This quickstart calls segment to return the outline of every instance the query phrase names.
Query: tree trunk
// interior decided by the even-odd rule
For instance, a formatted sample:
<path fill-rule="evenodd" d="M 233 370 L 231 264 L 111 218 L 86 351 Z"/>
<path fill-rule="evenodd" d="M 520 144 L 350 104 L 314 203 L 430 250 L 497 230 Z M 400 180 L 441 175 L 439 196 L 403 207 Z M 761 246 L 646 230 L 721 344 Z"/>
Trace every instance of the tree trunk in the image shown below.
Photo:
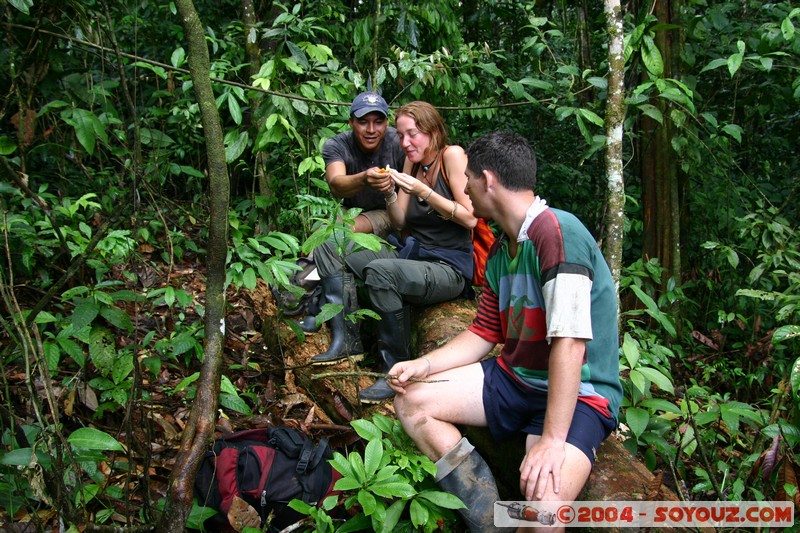
<path fill-rule="evenodd" d="M 609 65 L 608 84 L 608 96 L 605 121 L 607 140 L 606 144 L 607 206 L 604 225 L 605 233 L 603 240 L 603 250 L 605 258 L 610 267 L 618 294 L 621 268 L 624 233 L 624 215 L 625 193 L 624 189 L 622 151 L 623 145 L 623 124 L 625 116 L 624 93 L 624 74 L 625 62 L 623 44 L 622 14 L 619 0 L 605 0 L 604 6 L 609 43 L 608 60 Z"/>
<path fill-rule="evenodd" d="M 674 127 L 670 118 L 671 105 L 667 99 L 657 98 L 652 102 L 659 110 L 664 118 L 662 125 L 648 117 L 643 117 L 640 127 L 643 132 L 639 153 L 642 182 L 642 199 L 644 223 L 643 250 L 644 259 L 658 258 L 660 263 L 675 280 L 680 283 L 681 262 L 680 245 L 681 209 L 680 203 L 682 183 L 678 173 L 677 164 L 671 143 Z M 662 55 L 664 67 L 662 78 L 677 78 L 676 58 L 679 54 L 675 47 L 681 44 L 673 42 L 674 30 L 661 29 L 656 32 L 655 42 Z M 662 25 L 673 24 L 672 3 L 665 0 L 656 0 L 654 12 Z"/>
<path fill-rule="evenodd" d="M 205 341 L 203 361 L 190 417 L 182 435 L 180 448 L 171 477 L 166 507 L 156 530 L 168 533 L 182 533 L 191 510 L 193 499 L 193 484 L 199 464 L 213 437 L 219 396 L 222 349 L 224 344 L 225 294 L 225 263 L 227 252 L 227 216 L 230 188 L 224 149 L 223 134 L 210 80 L 209 55 L 202 26 L 192 0 L 175 0 L 188 43 L 188 62 L 196 98 L 200 108 L 206 147 L 209 176 L 209 195 L 210 213 L 205 311 Z"/>

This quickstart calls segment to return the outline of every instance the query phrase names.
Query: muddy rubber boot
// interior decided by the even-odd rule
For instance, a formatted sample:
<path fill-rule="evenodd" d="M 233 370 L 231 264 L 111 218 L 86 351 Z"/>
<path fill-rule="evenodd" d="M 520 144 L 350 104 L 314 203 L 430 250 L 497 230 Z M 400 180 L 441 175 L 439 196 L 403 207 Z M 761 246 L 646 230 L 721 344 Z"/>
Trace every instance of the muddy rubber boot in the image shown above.
<path fill-rule="evenodd" d="M 500 500 L 495 480 L 487 464 L 466 438 L 462 438 L 455 446 L 436 462 L 437 470 L 436 481 L 442 489 L 459 497 L 467 508 L 457 510 L 471 533 L 481 533 L 501 531 L 513 531 L 508 528 L 499 528 L 494 525 L 494 512 L 495 502 Z"/>
<path fill-rule="evenodd" d="M 340 274 L 335 276 L 324 278 L 321 281 L 324 293 L 324 302 L 343 305 L 343 311 L 336 315 L 327 322 L 331 332 L 331 342 L 327 351 L 312 357 L 311 362 L 316 365 L 324 365 L 333 364 L 348 358 L 354 361 L 359 361 L 363 359 L 363 349 L 360 336 L 358 323 L 344 317 L 359 309 L 352 274 Z"/>
<path fill-rule="evenodd" d="M 387 373 L 398 361 L 407 361 L 410 357 L 410 306 L 405 306 L 397 311 L 386 313 L 379 313 L 381 319 L 378 324 L 378 331 L 379 335 L 378 346 L 379 357 L 383 364 L 383 372 Z M 376 383 L 360 391 L 359 396 L 360 400 L 365 403 L 377 403 L 394 397 L 395 393 L 388 385 L 385 378 L 379 378 Z"/>

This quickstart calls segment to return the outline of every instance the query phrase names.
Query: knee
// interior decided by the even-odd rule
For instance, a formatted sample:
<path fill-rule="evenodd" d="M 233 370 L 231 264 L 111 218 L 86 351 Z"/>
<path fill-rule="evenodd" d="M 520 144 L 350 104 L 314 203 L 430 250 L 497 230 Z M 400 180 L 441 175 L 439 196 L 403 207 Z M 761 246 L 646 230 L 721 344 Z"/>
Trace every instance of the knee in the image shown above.
<path fill-rule="evenodd" d="M 371 288 L 382 289 L 396 285 L 391 273 L 394 261 L 386 259 L 375 259 L 368 264 L 364 269 L 364 275 L 365 285 Z"/>
<path fill-rule="evenodd" d="M 416 418 L 423 418 L 426 416 L 425 409 L 426 402 L 422 400 L 419 393 L 415 392 L 418 388 L 413 385 L 407 388 L 405 393 L 396 395 L 394 401 L 395 412 L 398 418 L 405 427 Z"/>

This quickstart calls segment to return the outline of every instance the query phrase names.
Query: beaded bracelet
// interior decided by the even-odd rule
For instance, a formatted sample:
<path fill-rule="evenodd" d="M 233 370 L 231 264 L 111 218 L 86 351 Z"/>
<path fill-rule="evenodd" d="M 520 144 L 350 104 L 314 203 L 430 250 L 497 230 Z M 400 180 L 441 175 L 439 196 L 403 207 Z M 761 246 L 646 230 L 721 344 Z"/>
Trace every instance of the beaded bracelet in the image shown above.
<path fill-rule="evenodd" d="M 397 193 L 393 191 L 391 195 L 385 197 L 385 202 L 387 207 L 392 204 L 396 202 L 398 199 Z"/>

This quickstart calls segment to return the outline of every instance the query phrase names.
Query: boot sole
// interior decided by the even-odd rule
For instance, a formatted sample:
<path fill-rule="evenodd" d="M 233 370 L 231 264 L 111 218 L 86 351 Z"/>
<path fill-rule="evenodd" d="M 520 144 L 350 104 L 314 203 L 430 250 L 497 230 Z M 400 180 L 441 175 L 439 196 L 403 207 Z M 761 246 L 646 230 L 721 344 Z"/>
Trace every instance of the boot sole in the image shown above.
<path fill-rule="evenodd" d="M 347 355 L 340 358 L 324 361 L 313 361 L 310 363 L 314 366 L 327 366 L 336 364 L 347 361 L 356 362 L 364 361 L 364 354 L 355 354 L 353 355 Z"/>
<path fill-rule="evenodd" d="M 378 400 L 376 399 L 366 399 L 359 397 L 359 399 L 361 403 L 372 404 L 379 404 L 386 401 L 393 400 L 395 396 L 393 396 Z"/>

